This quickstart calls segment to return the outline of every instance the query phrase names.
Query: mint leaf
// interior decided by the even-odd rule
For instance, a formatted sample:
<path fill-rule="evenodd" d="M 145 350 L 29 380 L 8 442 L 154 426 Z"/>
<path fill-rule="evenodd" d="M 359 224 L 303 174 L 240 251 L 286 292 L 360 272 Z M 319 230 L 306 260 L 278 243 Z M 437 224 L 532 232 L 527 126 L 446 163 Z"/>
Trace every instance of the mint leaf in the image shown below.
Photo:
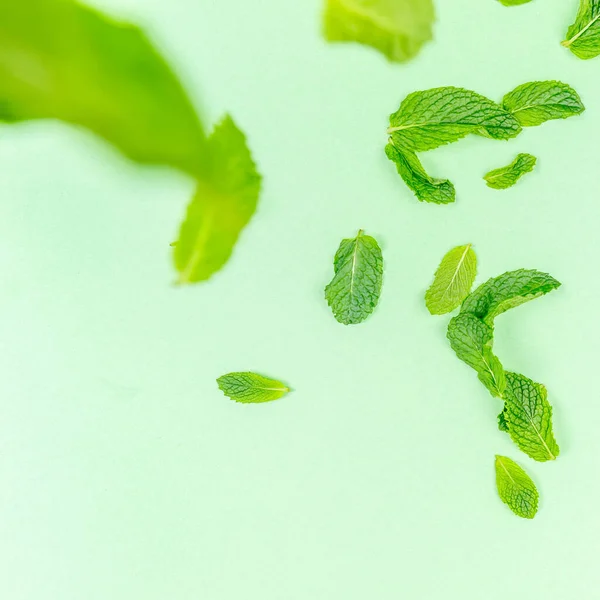
<path fill-rule="evenodd" d="M 477 371 L 480 380 L 493 395 L 504 400 L 504 409 L 498 416 L 498 428 L 508 433 L 521 450 L 537 461 L 554 460 L 560 452 L 552 431 L 552 409 L 548 401 L 545 387 L 519 374 L 505 372 L 502 365 L 493 352 L 494 318 L 507 310 L 559 287 L 560 283 L 547 274 L 532 270 L 521 269 L 490 279 L 467 297 L 462 305 L 461 312 L 449 322 L 447 336 L 451 346 L 460 359 Z"/>
<path fill-rule="evenodd" d="M 475 133 L 496 139 L 508 139 L 514 137 L 521 131 L 521 127 L 515 117 L 496 103 L 481 95 L 466 89 L 451 87 L 444 87 L 411 93 L 403 101 L 398 110 L 390 116 L 390 126 L 388 131 L 396 148 L 400 150 L 406 149 L 415 152 L 430 150 L 458 140 L 471 133 Z"/>
<path fill-rule="evenodd" d="M 470 243 L 450 250 L 443 258 L 435 274 L 433 283 L 425 294 L 425 303 L 431 315 L 441 315 L 452 311 L 457 308 L 469 293 L 475 279 L 477 267 L 477 259 Z"/>
<path fill-rule="evenodd" d="M 503 368 L 499 360 L 492 352 L 493 334 L 493 328 L 472 314 L 466 313 L 461 313 L 450 321 L 447 332 L 447 337 L 452 348 L 460 359 L 477 371 L 480 380 L 494 397 L 502 397 L 506 383 Z"/>
<path fill-rule="evenodd" d="M 455 188 L 448 179 L 434 179 L 426 173 L 415 153 L 434 149 L 440 146 L 457 141 L 470 133 L 494 139 L 510 139 L 519 134 L 524 126 L 538 125 L 550 119 L 565 118 L 582 112 L 584 107 L 575 91 L 564 83 L 552 81 L 524 83 L 505 96 L 502 106 L 475 92 L 461 88 L 451 87 L 435 88 L 411 93 L 403 100 L 398 110 L 390 116 L 386 154 L 395 164 L 400 175 L 419 200 L 441 204 L 453 202 L 455 198 Z M 518 162 L 515 169 L 519 171 L 522 164 L 528 168 L 528 163 Z M 507 188 L 507 181 L 499 183 Z"/>
<path fill-rule="evenodd" d="M 217 382 L 220 390 L 231 399 L 240 403 L 262 403 L 276 400 L 287 394 L 291 390 L 286 385 L 277 380 L 271 379 L 255 373 L 249 372 L 234 372 L 218 377 Z"/>
<path fill-rule="evenodd" d="M 503 412 L 497 417 L 500 430 L 507 431 L 520 448 L 537 461 L 552 460 L 558 455 L 558 447 L 553 437 L 551 420 L 552 410 L 548 402 L 545 388 L 521 375 L 505 372 L 500 362 L 492 352 L 494 318 L 503 312 L 554 289 L 561 285 L 547 274 L 536 271 L 520 270 L 506 273 L 490 280 L 475 290 L 463 303 L 460 314 L 449 322 L 447 337 L 458 357 L 476 370 L 481 381 L 493 395 L 502 398 L 505 403 Z"/>
<path fill-rule="evenodd" d="M 537 161 L 536 157 L 529 154 L 520 153 L 509 165 L 488 172 L 484 177 L 489 188 L 497 189 L 506 189 L 512 186 L 525 174 L 532 171 Z"/>
<path fill-rule="evenodd" d="M 355 238 L 342 240 L 334 259 L 334 270 L 335 274 L 331 282 L 325 287 L 325 296 L 337 321 L 345 325 L 361 323 L 372 313 L 378 302 L 381 293 L 383 270 L 383 259 L 381 250 L 376 240 L 360 230 Z"/>
<path fill-rule="evenodd" d="M 489 280 L 480 286 L 466 298 L 461 309 L 461 313 L 471 313 L 489 324 L 493 323 L 494 318 L 507 310 L 539 297 L 559 287 L 560 283 L 548 274 L 534 270 L 521 269 L 514 271 L 508 272 Z"/>
<path fill-rule="evenodd" d="M 452 183 L 445 179 L 435 179 L 429 176 L 425 171 L 417 156 L 414 152 L 407 150 L 399 151 L 394 145 L 390 137 L 390 142 L 386 146 L 385 150 L 387 157 L 396 164 L 397 170 L 400 175 L 406 184 L 415 194 L 420 201 L 442 204 L 454 202 L 455 198 L 455 189 Z"/>
<path fill-rule="evenodd" d="M 357 42 L 375 48 L 392 61 L 403 62 L 413 58 L 419 51 L 424 43 L 432 39 L 432 24 L 434 20 L 434 10 L 432 0 L 327 0 L 325 12 L 324 31 L 326 39 L 331 42 Z"/>
<path fill-rule="evenodd" d="M 581 114 L 585 108 L 577 92 L 568 85 L 557 81 L 537 81 L 520 85 L 514 90 L 506 95 L 503 100 L 503 108 L 512 113 L 522 126 L 537 126 L 549 120 L 562 119 Z"/>
<path fill-rule="evenodd" d="M 547 399 L 547 392 L 544 386 L 535 382 L 520 374 L 506 372 L 506 387 L 504 391 L 505 408 L 504 417 L 511 437 L 521 450 L 537 461 L 542 462 L 555 459 L 559 454 L 559 447 L 555 440 L 552 429 L 552 408 Z"/>
<path fill-rule="evenodd" d="M 114 21 L 95 10 L 70 0 L 29 0 L 25 2 L 4 2 L 0 24 L 0 119 L 12 123 L 35 119 L 57 119 L 84 127 L 105 139 L 123 153 L 137 162 L 168 165 L 195 176 L 206 158 L 203 128 L 191 103 L 176 76 L 142 31 L 131 24 Z"/>
<path fill-rule="evenodd" d="M 498 492 L 501 499 L 517 516 L 530 519 L 534 518 L 537 512 L 539 495 L 535 484 L 523 469 L 508 457 L 496 455 L 495 460 L 496 480 Z"/>
<path fill-rule="evenodd" d="M 200 180 L 194 197 L 187 208 L 187 215 L 181 226 L 178 242 L 174 245 L 174 259 L 176 268 L 179 273 L 179 283 L 191 283 L 206 280 L 226 263 L 241 231 L 247 224 L 255 211 L 259 195 L 261 180 L 246 143 L 245 137 L 230 117 L 226 116 L 220 124 L 216 126 L 207 143 L 210 161 Z"/>
<path fill-rule="evenodd" d="M 582 59 L 588 59 L 596 57 L 600 54 L 600 0 L 580 0 L 580 6 L 575 21 L 569 28 L 566 35 L 566 39 L 561 44 L 568 48 L 578 57 Z"/>

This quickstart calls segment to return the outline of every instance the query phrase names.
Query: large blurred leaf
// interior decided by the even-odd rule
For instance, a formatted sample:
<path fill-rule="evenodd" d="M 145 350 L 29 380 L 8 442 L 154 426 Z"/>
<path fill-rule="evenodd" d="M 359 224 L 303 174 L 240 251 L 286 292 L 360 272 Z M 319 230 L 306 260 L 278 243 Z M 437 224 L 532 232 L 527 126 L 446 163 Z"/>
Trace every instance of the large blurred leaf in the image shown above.
<path fill-rule="evenodd" d="M 179 283 L 186 284 L 207 280 L 229 260 L 240 233 L 250 220 L 256 209 L 259 196 L 261 181 L 243 133 L 227 115 L 215 128 L 207 143 L 209 157 L 195 194 L 187 209 L 187 213 L 180 229 L 179 239 L 175 246 L 174 259 L 176 268 L 179 273 Z"/>
<path fill-rule="evenodd" d="M 130 24 L 117 22 L 91 9 L 70 0 L 0 0 L 0 120 L 13 122 L 31 119 L 53 118 L 82 126 L 98 134 L 134 160 L 143 163 L 166 164 L 194 175 L 199 172 L 203 157 L 204 135 L 201 124 L 178 79 L 141 30 Z"/>
<path fill-rule="evenodd" d="M 432 39 L 432 26 L 434 19 L 433 0 L 326 0 L 324 23 L 324 33 L 327 40 L 333 42 L 356 42 L 370 46 L 380 51 L 391 61 L 403 62 L 411 59 L 419 52 L 423 44 Z"/>

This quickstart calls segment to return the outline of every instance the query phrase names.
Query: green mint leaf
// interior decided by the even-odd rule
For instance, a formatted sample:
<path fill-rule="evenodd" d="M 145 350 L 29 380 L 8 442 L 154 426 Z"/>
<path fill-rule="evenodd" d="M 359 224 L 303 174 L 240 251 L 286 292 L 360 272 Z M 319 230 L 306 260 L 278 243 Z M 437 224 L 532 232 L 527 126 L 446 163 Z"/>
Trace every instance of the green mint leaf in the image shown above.
<path fill-rule="evenodd" d="M 517 516 L 530 519 L 534 518 L 537 512 L 539 495 L 535 484 L 523 469 L 508 457 L 496 455 L 495 460 L 496 482 L 499 495 L 501 499 Z"/>
<path fill-rule="evenodd" d="M 521 270 L 511 271 L 489 280 L 480 286 L 466 298 L 461 309 L 461 313 L 470 313 L 491 325 L 495 317 L 510 309 L 541 296 L 559 287 L 560 283 L 548 274 L 534 270 L 519 269 Z"/>
<path fill-rule="evenodd" d="M 194 109 L 176 76 L 141 30 L 131 24 L 113 21 L 96 10 L 70 0 L 29 0 L 25 2 L 6 2 L 0 20 L 0 120 L 16 122 L 34 119 L 57 119 L 84 127 L 102 137 L 130 158 L 141 163 L 169 165 L 195 176 L 201 168 L 206 156 L 203 129 Z"/>
<path fill-rule="evenodd" d="M 373 237 L 365 235 L 361 229 L 355 238 L 342 240 L 334 259 L 334 276 L 331 282 L 325 287 L 325 297 L 336 319 L 341 323 L 346 325 L 361 323 L 372 313 L 378 302 L 381 292 L 383 272 L 383 259 L 381 250 L 377 242 Z"/>
<path fill-rule="evenodd" d="M 259 195 L 261 180 L 246 143 L 245 136 L 228 115 L 215 129 L 207 143 L 211 161 L 198 183 L 197 192 L 187 208 L 187 215 L 181 226 L 179 238 L 174 248 L 174 259 L 176 268 L 179 273 L 179 283 L 191 283 L 206 280 L 226 263 L 241 231 L 247 224 L 255 211 Z"/>
<path fill-rule="evenodd" d="M 580 6 L 575 21 L 569 28 L 566 35 L 566 39 L 561 44 L 568 48 L 578 57 L 582 59 L 590 59 L 600 55 L 600 0 L 580 0 Z"/>
<path fill-rule="evenodd" d="M 477 371 L 480 380 L 494 397 L 502 397 L 506 383 L 503 368 L 499 360 L 492 352 L 493 328 L 472 314 L 466 313 L 461 313 L 450 321 L 447 333 L 447 337 L 452 348 L 460 359 Z"/>
<path fill-rule="evenodd" d="M 397 170 L 400 175 L 406 184 L 415 194 L 419 201 L 441 204 L 447 204 L 455 201 L 455 189 L 452 183 L 446 179 L 435 179 L 429 176 L 425 171 L 416 154 L 409 150 L 399 151 L 394 145 L 390 137 L 390 143 L 387 144 L 385 150 L 387 157 L 396 164 Z"/>
<path fill-rule="evenodd" d="M 277 380 L 272 379 L 250 372 L 234 372 L 218 377 L 217 382 L 220 390 L 231 399 L 240 403 L 262 403 L 276 400 L 286 395 L 291 390 L 286 385 Z"/>
<path fill-rule="evenodd" d="M 326 39 L 331 42 L 356 42 L 375 48 L 392 61 L 403 62 L 413 58 L 420 50 L 423 44 L 432 39 L 432 24 L 434 20 L 433 0 L 327 0 L 325 9 L 324 32 Z"/>
<path fill-rule="evenodd" d="M 522 84 L 505 96 L 502 104 L 505 109 L 513 114 L 523 127 L 537 126 L 549 120 L 562 119 L 581 114 L 585 108 L 577 92 L 568 85 L 557 81 L 538 81 Z"/>
<path fill-rule="evenodd" d="M 499 190 L 508 188 L 512 186 L 525 174 L 532 171 L 537 161 L 536 157 L 529 154 L 521 153 L 508 165 L 488 172 L 484 177 L 488 187 Z"/>
<path fill-rule="evenodd" d="M 411 93 L 403 101 L 398 110 L 390 116 L 390 126 L 388 131 L 396 148 L 410 150 L 414 152 L 427 151 L 458 140 L 471 133 L 475 133 L 496 139 L 507 139 L 515 137 L 522 129 L 515 117 L 496 103 L 481 95 L 466 89 L 451 87 L 444 87 Z"/>
<path fill-rule="evenodd" d="M 507 6 L 516 6 L 524 4 L 529 2 L 532 0 L 499 0 L 502 5 Z"/>
<path fill-rule="evenodd" d="M 555 459 L 559 454 L 559 447 L 555 440 L 552 429 L 552 408 L 547 399 L 547 392 L 544 386 L 535 382 L 520 374 L 506 372 L 506 387 L 504 391 L 505 409 L 504 414 L 510 436 L 520 449 L 536 461 L 542 462 Z"/>
<path fill-rule="evenodd" d="M 425 294 L 425 303 L 431 315 L 439 315 L 449 313 L 458 307 L 469 293 L 475 279 L 477 268 L 477 259 L 470 243 L 450 250 L 443 258 L 435 274 L 433 283 Z"/>

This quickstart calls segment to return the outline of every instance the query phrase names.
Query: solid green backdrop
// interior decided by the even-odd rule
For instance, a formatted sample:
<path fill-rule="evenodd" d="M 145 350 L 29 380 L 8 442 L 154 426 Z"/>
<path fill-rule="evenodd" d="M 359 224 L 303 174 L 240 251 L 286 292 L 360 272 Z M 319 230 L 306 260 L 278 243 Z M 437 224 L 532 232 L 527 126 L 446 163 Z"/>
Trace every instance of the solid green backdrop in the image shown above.
<path fill-rule="evenodd" d="M 576 0 L 539 0 L 509 9 L 495 0 L 439 0 L 435 39 L 408 65 L 392 65 L 375 52 L 357 45 L 326 45 L 320 37 L 319 0 L 104 0 L 97 5 L 143 24 L 176 65 L 190 92 L 212 121 L 228 110 L 243 129 L 265 179 L 259 210 L 225 269 L 206 285 L 178 289 L 169 251 L 194 184 L 175 173 L 137 168 L 88 135 L 55 123 L 2 127 L 0 139 L 0 345 L 0 597 L 9 600 L 503 600 L 593 598 L 598 588 L 599 526 L 597 352 L 599 335 L 598 141 L 600 132 L 600 59 L 583 62 L 559 45 L 578 8 Z M 555 463 L 536 464 L 495 427 L 499 405 L 451 350 L 444 336 L 449 317 L 431 317 L 422 299 L 442 255 L 453 246 L 472 242 L 479 258 L 478 282 L 520 266 L 547 271 L 565 284 L 557 291 L 498 318 L 495 350 L 505 366 L 546 384 L 555 410 L 555 431 L 563 453 Z M 521 82 L 558 78 L 576 88 L 588 109 L 582 116 L 529 129 L 507 143 L 472 137 L 422 156 L 428 171 L 455 182 L 458 200 L 452 207 L 418 204 L 383 153 L 388 116 L 411 91 L 445 85 L 464 86 L 497 100 Z M 364 324 L 346 328 L 335 321 L 323 297 L 338 243 L 361 228 L 378 239 L 384 252 L 385 274 L 380 306 Z M 496 496 L 493 455 L 505 454 L 526 468 L 541 490 L 540 511 L 533 522 L 516 518 Z M 286 381 L 295 391 L 277 403 L 254 406 L 236 405 L 218 391 L 215 378 L 232 370 L 254 370 Z M 520 151 L 538 156 L 538 168 L 507 192 L 488 189 L 481 176 L 509 162 Z"/>

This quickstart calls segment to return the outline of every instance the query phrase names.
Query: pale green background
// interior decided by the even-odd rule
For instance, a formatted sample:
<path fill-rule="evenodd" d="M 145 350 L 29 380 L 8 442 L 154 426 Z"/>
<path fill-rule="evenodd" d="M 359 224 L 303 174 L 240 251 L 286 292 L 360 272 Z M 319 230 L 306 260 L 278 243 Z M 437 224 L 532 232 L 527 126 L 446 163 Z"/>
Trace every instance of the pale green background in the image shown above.
<path fill-rule="evenodd" d="M 558 45 L 576 10 L 576 0 L 540 0 L 509 9 L 492 0 L 437 0 L 436 40 L 412 63 L 401 67 L 360 46 L 327 46 L 319 36 L 319 0 L 107 0 L 100 5 L 145 24 L 176 65 L 210 121 L 229 109 L 244 130 L 266 180 L 258 214 L 245 232 L 228 267 L 208 284 L 177 290 L 168 249 L 192 190 L 191 182 L 171 172 L 137 169 L 88 135 L 53 123 L 0 129 L 0 344 L 0 597 L 4 600 L 564 600 L 598 598 L 599 456 L 598 350 L 599 328 L 598 145 L 600 130 L 600 60 L 582 62 Z M 421 299 L 440 258 L 451 246 L 473 242 L 481 262 L 478 281 L 519 267 L 545 269 L 565 284 L 559 291 L 501 317 L 497 323 L 497 352 L 507 366 L 546 384 L 555 409 L 555 428 L 563 452 L 556 464 L 533 464 L 495 426 L 499 407 L 444 339 L 448 317 L 430 317 Z M 507 143 L 474 137 L 427 154 L 424 162 L 433 174 L 449 176 L 457 186 L 458 202 L 450 208 L 417 203 L 383 155 L 387 117 L 409 91 L 444 85 L 466 86 L 496 99 L 523 81 L 553 78 L 573 84 L 589 109 L 584 116 L 533 128 Z M 363 325 L 346 328 L 335 321 L 322 297 L 338 242 L 361 227 L 378 238 L 387 261 L 383 294 L 377 312 Z M 495 495 L 493 454 L 507 454 L 529 469 L 541 492 L 540 512 L 532 523 L 513 516 Z M 230 402 L 216 389 L 215 378 L 231 370 L 255 370 L 284 379 L 295 393 L 272 405 L 242 406 Z M 508 163 L 518 151 L 539 156 L 539 168 L 510 191 L 488 190 L 481 179 L 486 170 Z"/>

